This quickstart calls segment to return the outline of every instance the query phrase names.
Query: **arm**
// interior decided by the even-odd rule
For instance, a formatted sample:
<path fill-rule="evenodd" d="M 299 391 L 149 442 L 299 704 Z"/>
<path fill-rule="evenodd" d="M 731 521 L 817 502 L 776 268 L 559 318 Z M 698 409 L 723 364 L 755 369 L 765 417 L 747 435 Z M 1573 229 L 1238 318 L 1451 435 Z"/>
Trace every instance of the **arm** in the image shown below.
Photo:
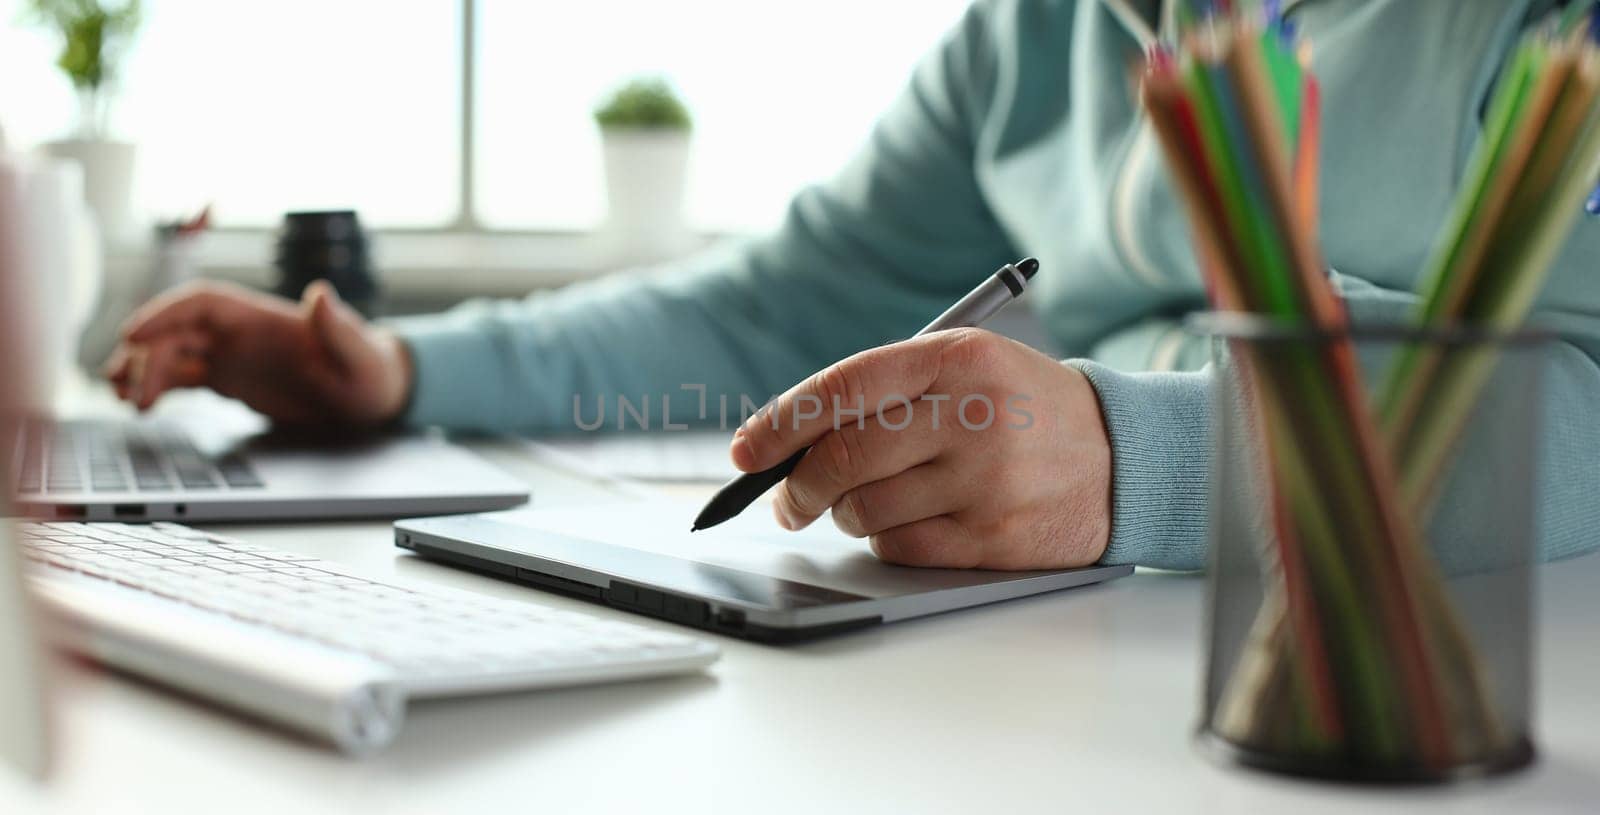
<path fill-rule="evenodd" d="M 1096 361 L 1074 360 L 1097 390 L 1112 445 L 1112 535 L 1102 562 L 1129 563 L 1173 569 L 1199 569 L 1205 567 L 1206 493 L 1208 488 L 1210 377 L 1205 371 L 1180 373 L 1121 373 Z M 1600 507 L 1591 496 L 1600 471 L 1600 422 L 1595 422 L 1592 408 L 1600 399 L 1600 317 L 1550 306 L 1534 315 L 1533 322 L 1561 331 L 1564 340 L 1542 349 L 1543 381 L 1535 490 L 1535 519 L 1538 556 L 1544 559 L 1566 558 L 1600 546 Z M 1471 541 L 1473 531 L 1460 523 L 1472 514 L 1454 511 L 1494 493 L 1496 472 L 1487 469 L 1458 472 L 1439 501 L 1431 533 L 1442 542 Z M 1335 283 L 1344 294 L 1355 324 L 1407 323 L 1418 300 L 1410 293 L 1384 289 L 1353 277 L 1335 274 Z M 1467 438 L 1459 454 L 1483 459 L 1475 450 L 1484 440 Z M 1190 358 L 1201 343 L 1193 339 L 1183 355 Z"/>
<path fill-rule="evenodd" d="M 697 258 L 649 277 L 595 282 L 514 302 L 473 304 L 445 315 L 395 322 L 416 366 L 408 422 L 487 430 L 557 431 L 574 429 L 573 399 L 582 396 L 586 420 L 593 420 L 595 399 L 648 398 L 654 411 L 661 411 L 661 395 L 671 395 L 672 422 L 716 421 L 716 396 L 726 393 L 735 424 L 740 395 L 758 404 L 818 368 L 858 350 L 909 334 L 1015 253 L 984 203 L 973 169 L 974 139 L 995 77 L 987 4 L 979 3 L 917 70 L 907 90 L 882 119 L 858 156 L 833 181 L 800 194 L 776 236 L 735 250 Z M 679 386 L 704 384 L 712 406 L 710 416 L 699 415 L 698 395 Z"/>

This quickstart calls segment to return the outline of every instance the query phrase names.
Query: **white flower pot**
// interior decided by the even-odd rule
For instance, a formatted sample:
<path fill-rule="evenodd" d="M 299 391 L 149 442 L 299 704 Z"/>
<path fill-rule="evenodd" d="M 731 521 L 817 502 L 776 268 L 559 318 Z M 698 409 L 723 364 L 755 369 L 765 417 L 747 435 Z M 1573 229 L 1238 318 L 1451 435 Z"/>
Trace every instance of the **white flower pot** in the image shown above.
<path fill-rule="evenodd" d="M 41 148 L 47 155 L 75 161 L 83 168 L 85 197 L 103 235 L 110 244 L 126 243 L 137 227 L 132 216 L 132 196 L 137 146 L 131 143 L 96 139 L 68 139 L 44 144 Z"/>
<path fill-rule="evenodd" d="M 684 216 L 686 182 L 691 139 L 687 131 L 660 129 L 612 129 L 602 129 L 602 146 L 606 180 L 608 212 L 603 235 L 616 263 L 641 263 L 664 259 L 682 253 L 693 245 Z"/>

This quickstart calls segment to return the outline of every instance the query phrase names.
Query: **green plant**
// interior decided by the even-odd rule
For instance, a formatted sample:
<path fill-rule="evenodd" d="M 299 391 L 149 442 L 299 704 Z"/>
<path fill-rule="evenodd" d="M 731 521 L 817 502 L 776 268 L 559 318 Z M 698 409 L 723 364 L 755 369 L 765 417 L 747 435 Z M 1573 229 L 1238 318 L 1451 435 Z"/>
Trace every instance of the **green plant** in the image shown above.
<path fill-rule="evenodd" d="M 593 114 L 601 128 L 680 130 L 688 131 L 693 125 L 687 108 L 669 83 L 661 77 L 640 77 L 628 81 L 611 92 L 603 104 Z"/>
<path fill-rule="evenodd" d="M 109 7 L 98 0 L 31 0 L 30 9 L 36 20 L 57 30 L 64 43 L 56 64 L 80 91 L 98 91 L 113 75 L 121 47 L 137 28 L 140 18 L 141 0 L 130 0 L 118 7 Z"/>
<path fill-rule="evenodd" d="M 100 139 L 107 133 L 109 95 L 106 90 L 113 79 L 121 51 L 139 25 L 142 0 L 126 0 L 119 6 L 109 6 L 98 0 L 29 0 L 28 8 L 33 21 L 57 30 L 62 40 L 62 49 L 56 64 L 71 81 L 79 96 L 79 117 L 76 136 L 85 139 Z"/>

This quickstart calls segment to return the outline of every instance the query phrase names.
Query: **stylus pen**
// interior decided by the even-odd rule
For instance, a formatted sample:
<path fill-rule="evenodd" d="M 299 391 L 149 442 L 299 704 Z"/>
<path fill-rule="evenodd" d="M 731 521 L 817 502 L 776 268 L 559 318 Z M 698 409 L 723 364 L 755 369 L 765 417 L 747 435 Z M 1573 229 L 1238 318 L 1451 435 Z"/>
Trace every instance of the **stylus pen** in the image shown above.
<path fill-rule="evenodd" d="M 1038 260 L 1030 257 L 1002 267 L 914 336 L 920 336 L 939 331 L 980 325 L 1024 293 L 1027 285 L 1039 268 Z M 810 448 L 806 447 L 781 463 L 764 471 L 740 475 L 722 487 L 695 518 L 691 531 L 708 529 L 734 517 L 792 472 Z"/>

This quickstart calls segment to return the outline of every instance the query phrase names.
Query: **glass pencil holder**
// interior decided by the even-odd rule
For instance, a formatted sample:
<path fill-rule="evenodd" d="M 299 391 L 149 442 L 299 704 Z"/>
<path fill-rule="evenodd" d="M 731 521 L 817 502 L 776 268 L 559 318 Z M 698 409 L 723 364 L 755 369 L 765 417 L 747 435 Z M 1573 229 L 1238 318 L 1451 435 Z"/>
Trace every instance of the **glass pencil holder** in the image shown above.
<path fill-rule="evenodd" d="M 1288 774 L 1355 782 L 1428 783 L 1500 773 L 1528 765 L 1535 755 L 1530 733 L 1535 466 L 1540 438 L 1542 336 L 1461 330 L 1365 329 L 1331 332 L 1294 328 L 1250 315 L 1208 314 L 1191 319 L 1190 329 L 1209 338 L 1213 378 L 1206 667 L 1198 743 L 1222 762 Z"/>

